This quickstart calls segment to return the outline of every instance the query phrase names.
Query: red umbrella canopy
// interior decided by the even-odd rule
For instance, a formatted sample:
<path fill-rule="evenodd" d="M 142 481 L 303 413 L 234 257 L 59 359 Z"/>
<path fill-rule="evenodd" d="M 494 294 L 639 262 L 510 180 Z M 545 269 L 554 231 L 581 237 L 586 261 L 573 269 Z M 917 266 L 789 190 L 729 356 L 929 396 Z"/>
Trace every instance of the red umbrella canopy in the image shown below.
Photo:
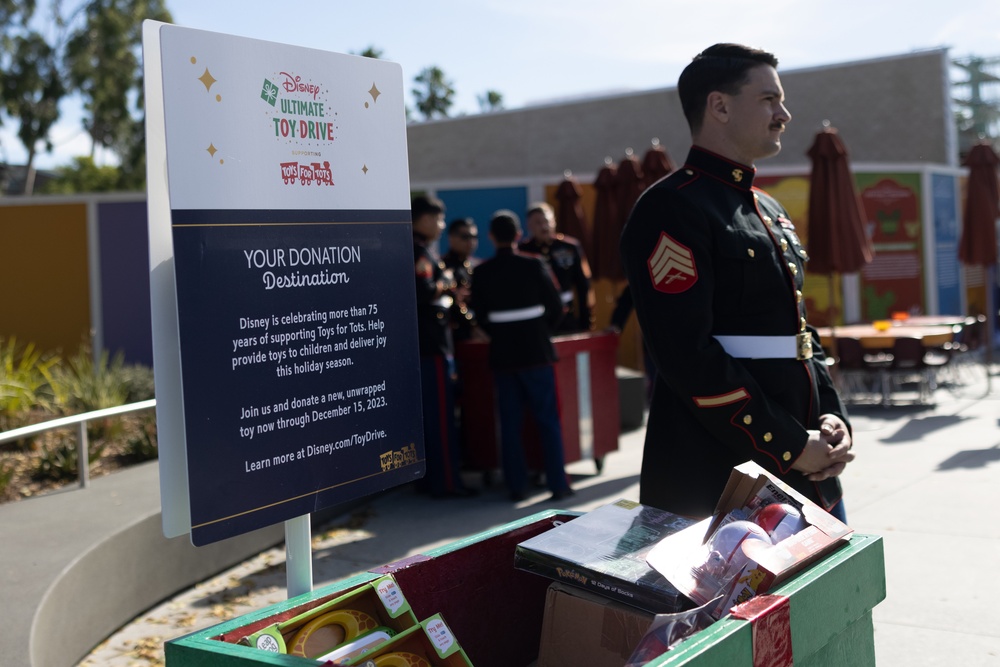
<path fill-rule="evenodd" d="M 600 171 L 594 183 L 596 194 L 592 231 L 592 240 L 593 252 L 589 256 L 594 277 L 612 278 L 623 275 L 619 253 L 619 244 L 620 230 L 618 223 L 617 169 L 609 157 L 606 164 Z"/>
<path fill-rule="evenodd" d="M 1000 163 L 1000 158 L 987 142 L 973 145 L 964 163 L 969 169 L 969 173 L 964 211 L 964 223 L 958 251 L 960 260 L 967 265 L 992 266 L 997 260 L 995 221 L 1000 217 L 1000 189 L 998 185 L 997 168 Z"/>
<path fill-rule="evenodd" d="M 873 260 L 874 253 L 871 239 L 866 233 L 862 208 L 851 173 L 846 149 L 835 129 L 828 127 L 819 132 L 807 153 L 812 163 L 809 194 L 808 219 L 809 270 L 821 274 L 837 272 L 854 273 Z"/>
<path fill-rule="evenodd" d="M 644 189 L 644 180 L 642 167 L 630 148 L 618 166 L 617 174 L 618 200 L 619 233 L 625 224 L 637 199 Z"/>
<path fill-rule="evenodd" d="M 645 154 L 642 162 L 643 182 L 644 188 L 647 188 L 662 178 L 676 170 L 676 166 L 673 162 L 664 148 L 655 142 L 652 147 Z"/>
<path fill-rule="evenodd" d="M 586 255 L 590 257 L 590 238 L 587 232 L 585 219 L 581 199 L 581 192 L 578 182 L 571 176 L 567 176 L 560 184 L 557 189 L 555 195 L 559 205 L 556 215 L 556 227 L 557 231 L 580 241 Z"/>

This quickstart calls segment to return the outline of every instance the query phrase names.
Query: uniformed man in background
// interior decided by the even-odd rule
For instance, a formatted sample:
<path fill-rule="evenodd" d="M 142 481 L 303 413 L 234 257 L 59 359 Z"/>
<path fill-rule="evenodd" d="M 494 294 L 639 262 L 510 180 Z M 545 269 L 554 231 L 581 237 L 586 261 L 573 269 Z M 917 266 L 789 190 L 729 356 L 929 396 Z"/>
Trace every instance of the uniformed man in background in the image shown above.
<path fill-rule="evenodd" d="M 473 303 L 480 325 L 490 337 L 489 362 L 494 375 L 500 426 L 502 468 L 510 496 L 514 502 L 525 499 L 528 489 L 528 477 L 521 435 L 525 408 L 530 410 L 538 427 L 545 468 L 546 482 L 552 493 L 551 500 L 561 500 L 573 494 L 564 467 L 564 452 L 554 368 L 556 356 L 550 337 L 563 314 L 562 301 L 548 269 L 539 257 L 519 254 L 516 243 L 521 234 L 520 223 L 514 213 L 504 210 L 495 214 L 490 225 L 490 237 L 496 248 L 495 256 L 477 266 L 473 288 Z"/>
<path fill-rule="evenodd" d="M 451 270 L 455 281 L 454 300 L 449 313 L 453 340 L 455 344 L 471 339 L 475 335 L 476 329 L 475 315 L 470 306 L 471 290 L 474 268 L 481 262 L 474 254 L 478 244 L 478 228 L 472 218 L 457 218 L 448 225 L 448 249 L 442 259 L 446 268 Z"/>
<path fill-rule="evenodd" d="M 562 300 L 568 310 L 557 328 L 557 333 L 568 333 L 592 330 L 593 326 L 592 314 L 596 299 L 591 286 L 591 269 L 579 240 L 555 231 L 555 218 L 553 210 L 549 204 L 543 202 L 531 205 L 526 215 L 526 224 L 530 237 L 519 244 L 519 249 L 523 252 L 538 255 L 545 259 L 557 280 Z"/>
<path fill-rule="evenodd" d="M 808 325 L 802 291 L 806 254 L 782 205 L 754 186 L 755 161 L 778 153 L 782 132 L 790 119 L 773 54 L 739 45 L 719 43 L 696 56 L 680 75 L 678 91 L 694 144 L 683 167 L 647 190 L 635 205 L 621 238 L 622 257 L 643 335 L 657 368 L 641 473 L 639 502 L 697 518 L 711 515 L 734 466 L 750 458 L 835 515 L 844 518 L 839 475 L 853 458 L 847 414 L 828 373 L 816 331 Z"/>
<path fill-rule="evenodd" d="M 420 356 L 426 476 L 418 482 L 418 489 L 436 498 L 465 497 L 476 493 L 463 485 L 461 474 L 461 453 L 455 420 L 454 361 L 448 314 L 456 284 L 453 275 L 438 258 L 435 245 L 444 229 L 444 204 L 435 198 L 419 196 L 412 200 L 411 207 L 416 293 L 417 322 Z"/>

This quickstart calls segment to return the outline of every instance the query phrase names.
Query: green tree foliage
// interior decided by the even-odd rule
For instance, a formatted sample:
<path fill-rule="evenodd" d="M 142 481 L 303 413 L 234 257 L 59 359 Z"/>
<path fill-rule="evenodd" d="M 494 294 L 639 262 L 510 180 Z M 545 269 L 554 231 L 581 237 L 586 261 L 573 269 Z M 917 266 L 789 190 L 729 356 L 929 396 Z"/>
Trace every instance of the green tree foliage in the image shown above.
<path fill-rule="evenodd" d="M 39 146 L 51 151 L 49 133 L 59 116 L 59 101 L 65 95 L 77 93 L 83 98 L 85 112 L 84 127 L 92 140 L 91 157 L 98 146 L 111 150 L 120 160 L 122 174 L 116 189 L 140 189 L 144 186 L 145 154 L 142 110 L 141 45 L 142 23 L 146 18 L 168 22 L 172 19 L 163 0 L 51 0 L 52 18 L 45 24 L 53 34 L 42 34 L 31 26 L 37 0 L 0 0 L 0 109 L 8 120 L 19 124 L 18 136 L 29 154 L 29 177 L 25 192 L 30 193 L 32 172 L 30 165 Z M 91 169 L 78 163 L 70 167 L 90 179 Z"/>
<path fill-rule="evenodd" d="M 384 51 L 378 48 L 373 45 L 370 45 L 362 51 L 358 52 L 350 52 L 354 55 L 361 55 L 359 56 L 375 59 L 380 59 L 384 56 Z"/>
<path fill-rule="evenodd" d="M 477 96 L 477 100 L 479 104 L 481 112 L 486 113 L 502 110 L 504 107 L 502 94 L 494 90 L 489 90 L 481 95 Z"/>
<path fill-rule="evenodd" d="M 133 189 L 123 182 L 123 172 L 117 166 L 97 166 L 91 156 L 79 156 L 74 158 L 72 165 L 59 167 L 57 171 L 58 175 L 46 183 L 38 192 L 45 194 L 71 194 L 81 192 L 109 192 Z"/>
<path fill-rule="evenodd" d="M 0 73 L 0 85 L 3 92 L 3 109 L 10 116 L 19 120 L 18 137 L 28 153 L 24 194 L 32 194 L 34 179 L 34 161 L 38 144 L 43 143 L 47 152 L 52 150 L 49 133 L 59 116 L 58 104 L 66 91 L 58 68 L 57 53 L 38 32 L 30 31 L 10 38 L 10 61 Z"/>
<path fill-rule="evenodd" d="M 143 20 L 149 19 L 168 22 L 172 20 L 163 0 L 90 0 L 78 6 L 67 22 L 69 30 L 65 53 L 65 63 L 70 83 L 84 98 L 85 127 L 92 140 L 92 154 L 97 145 L 127 154 L 134 139 L 138 110 L 132 105 L 142 85 L 140 59 Z"/>
<path fill-rule="evenodd" d="M 452 106 L 455 93 L 452 82 L 447 79 L 443 71 L 437 65 L 424 68 L 414 79 L 417 86 L 412 89 L 417 109 L 427 121 L 437 116 L 448 117 L 448 109 Z"/>

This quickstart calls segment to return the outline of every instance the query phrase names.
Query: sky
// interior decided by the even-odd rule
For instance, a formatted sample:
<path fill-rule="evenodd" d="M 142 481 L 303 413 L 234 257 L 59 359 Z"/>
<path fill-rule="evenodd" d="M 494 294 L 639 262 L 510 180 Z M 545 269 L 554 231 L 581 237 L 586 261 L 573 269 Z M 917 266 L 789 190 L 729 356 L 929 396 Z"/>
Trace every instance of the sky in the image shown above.
<path fill-rule="evenodd" d="M 383 58 L 401 64 L 410 107 L 413 78 L 427 66 L 439 66 L 457 91 L 450 116 L 479 113 L 477 97 L 492 89 L 501 93 L 507 110 L 564 99 L 674 87 L 679 73 L 694 55 L 715 42 L 737 42 L 766 49 L 779 56 L 779 71 L 891 56 L 931 48 L 949 47 L 951 57 L 1000 56 L 1000 1 L 996 0 L 841 0 L 837 2 L 809 0 L 772 0 L 768 2 L 645 0 L 392 0 L 381 1 L 301 0 L 280 3 L 262 0 L 165 0 L 176 25 L 345 53 L 357 53 L 372 45 L 383 52 Z M 80 126 L 81 106 L 78 99 L 67 99 L 61 106 L 64 118 L 53 131 L 54 152 L 39 155 L 35 164 L 43 169 L 69 163 L 72 156 L 90 154 L 90 140 Z M 9 121 L 0 130 L 0 161 L 22 163 L 26 156 Z M 113 157 L 97 154 L 98 162 L 113 163 Z"/>

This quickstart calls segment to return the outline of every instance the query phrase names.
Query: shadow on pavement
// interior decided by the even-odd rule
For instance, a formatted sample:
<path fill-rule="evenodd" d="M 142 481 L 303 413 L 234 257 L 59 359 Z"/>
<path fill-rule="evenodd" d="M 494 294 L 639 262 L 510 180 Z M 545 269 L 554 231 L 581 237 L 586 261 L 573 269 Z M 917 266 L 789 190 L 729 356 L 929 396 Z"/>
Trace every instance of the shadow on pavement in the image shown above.
<path fill-rule="evenodd" d="M 914 418 L 906 422 L 893 434 L 883 438 L 879 438 L 878 442 L 886 444 L 902 444 L 920 440 L 936 431 L 957 425 L 970 419 L 959 415 L 930 415 L 930 416 Z"/>
<path fill-rule="evenodd" d="M 992 463 L 1000 461 L 1000 444 L 988 448 L 976 450 L 963 450 L 955 453 L 947 459 L 938 464 L 937 470 L 941 471 L 958 469 L 962 468 L 969 469 L 980 468 Z"/>

